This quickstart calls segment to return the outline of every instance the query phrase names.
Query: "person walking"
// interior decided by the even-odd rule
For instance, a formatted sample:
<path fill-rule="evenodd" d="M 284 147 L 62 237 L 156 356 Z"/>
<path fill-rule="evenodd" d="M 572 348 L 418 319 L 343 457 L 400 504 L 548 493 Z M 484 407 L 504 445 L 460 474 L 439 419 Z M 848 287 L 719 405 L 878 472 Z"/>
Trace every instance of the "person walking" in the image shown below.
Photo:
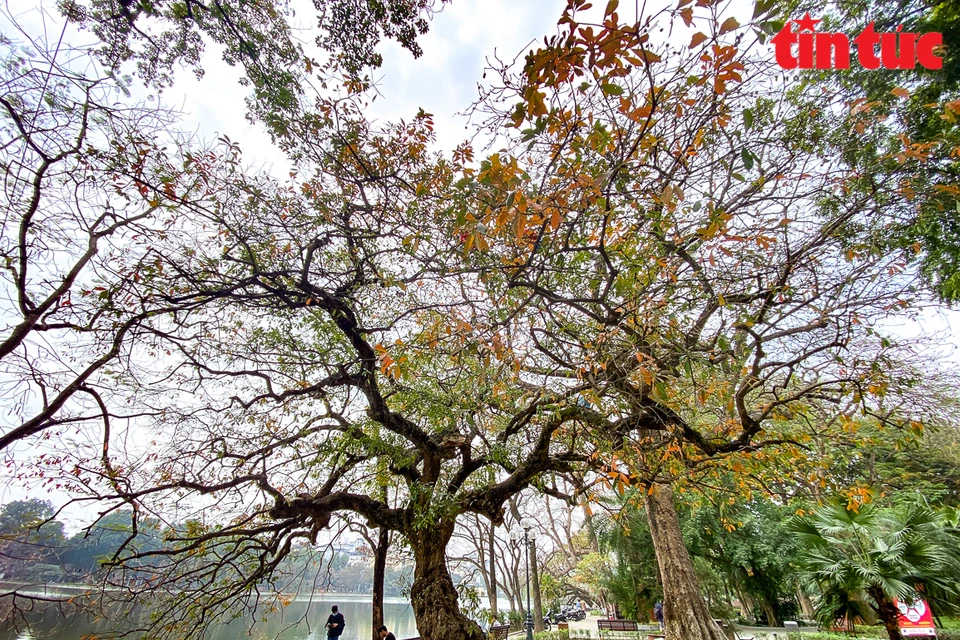
<path fill-rule="evenodd" d="M 388 631 L 386 625 L 381 625 L 378 630 L 378 635 L 381 640 L 396 640 L 395 635 L 391 632 Z"/>
<path fill-rule="evenodd" d="M 340 613 L 337 605 L 333 605 L 330 616 L 328 618 L 326 625 L 328 638 L 339 638 L 342 634 L 344 630 L 345 624 L 344 616 Z"/>
<path fill-rule="evenodd" d="M 662 632 L 664 629 L 664 619 L 663 606 L 661 602 L 657 601 L 654 606 L 654 614 L 657 621 Z"/>

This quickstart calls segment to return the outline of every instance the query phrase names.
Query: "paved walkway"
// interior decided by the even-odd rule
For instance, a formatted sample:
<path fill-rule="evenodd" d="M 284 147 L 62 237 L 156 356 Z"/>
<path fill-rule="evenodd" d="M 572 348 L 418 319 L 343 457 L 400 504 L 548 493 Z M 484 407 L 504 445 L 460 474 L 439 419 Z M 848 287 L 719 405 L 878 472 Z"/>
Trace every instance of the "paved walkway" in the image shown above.
<path fill-rule="evenodd" d="M 741 638 L 757 637 L 764 636 L 772 640 L 776 637 L 781 640 L 786 640 L 787 630 L 783 627 L 765 627 L 743 626 L 737 625 L 737 636 Z M 597 621 L 601 619 L 606 619 L 595 615 L 591 615 L 580 621 L 569 621 L 569 629 L 573 630 L 588 631 L 591 636 L 598 637 L 598 632 Z M 817 627 L 800 627 L 798 631 L 805 632 L 817 632 Z M 641 627 L 645 624 L 651 627 L 655 627 L 656 623 L 651 621 L 647 623 L 640 623 Z M 518 633 L 512 633 L 510 637 L 514 637 L 518 635 L 522 636 L 526 633 L 522 631 Z"/>
<path fill-rule="evenodd" d="M 589 630 L 596 634 L 597 630 L 597 620 L 602 619 L 598 616 L 594 616 L 588 615 L 584 620 L 576 621 L 569 621 L 569 629 L 574 630 Z"/>

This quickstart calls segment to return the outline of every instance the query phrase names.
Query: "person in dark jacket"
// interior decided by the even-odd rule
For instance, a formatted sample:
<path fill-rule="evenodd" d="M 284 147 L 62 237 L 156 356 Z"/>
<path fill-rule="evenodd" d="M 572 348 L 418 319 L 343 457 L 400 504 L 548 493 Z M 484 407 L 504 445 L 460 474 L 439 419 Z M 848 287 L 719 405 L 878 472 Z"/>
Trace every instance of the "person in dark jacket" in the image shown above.
<path fill-rule="evenodd" d="M 662 632 L 664 628 L 664 620 L 663 607 L 662 603 L 659 601 L 654 604 L 654 613 L 655 617 L 658 623 Z"/>
<path fill-rule="evenodd" d="M 388 631 L 386 625 L 381 625 L 378 630 L 378 635 L 381 640 L 396 640 L 395 635 L 391 632 Z"/>
<path fill-rule="evenodd" d="M 343 633 L 345 622 L 344 616 L 340 613 L 337 604 L 332 607 L 332 612 L 327 621 L 326 625 L 327 631 L 327 636 L 330 638 L 339 638 Z"/>

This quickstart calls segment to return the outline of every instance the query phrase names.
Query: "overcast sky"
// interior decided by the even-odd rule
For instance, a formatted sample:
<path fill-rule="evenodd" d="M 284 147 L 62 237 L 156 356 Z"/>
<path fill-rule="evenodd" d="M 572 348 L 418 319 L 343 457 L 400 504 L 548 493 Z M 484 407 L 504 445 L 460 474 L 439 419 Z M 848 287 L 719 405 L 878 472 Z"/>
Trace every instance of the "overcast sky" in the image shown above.
<path fill-rule="evenodd" d="M 374 74 L 381 95 L 372 103 L 368 116 L 382 121 L 412 118 L 421 108 L 434 115 L 439 149 L 452 149 L 467 136 L 466 119 L 455 115 L 466 109 L 477 96 L 477 83 L 481 80 L 486 58 L 495 52 L 503 59 L 511 59 L 527 50 L 533 42 L 553 33 L 565 4 L 564 0 L 455 0 L 434 17 L 429 33 L 419 39 L 425 55 L 418 59 L 394 41 L 386 41 L 379 46 L 385 62 Z M 248 124 L 244 117 L 244 99 L 248 90 L 239 84 L 240 70 L 224 63 L 215 49 L 210 48 L 204 61 L 205 75 L 200 81 L 185 71 L 176 86 L 164 95 L 164 102 L 183 109 L 187 128 L 198 130 L 205 137 L 224 134 L 241 144 L 247 161 L 256 164 L 271 163 L 277 176 L 286 175 L 283 157 L 273 149 L 262 127 Z M 310 24 L 307 7 L 296 13 L 304 28 Z"/>

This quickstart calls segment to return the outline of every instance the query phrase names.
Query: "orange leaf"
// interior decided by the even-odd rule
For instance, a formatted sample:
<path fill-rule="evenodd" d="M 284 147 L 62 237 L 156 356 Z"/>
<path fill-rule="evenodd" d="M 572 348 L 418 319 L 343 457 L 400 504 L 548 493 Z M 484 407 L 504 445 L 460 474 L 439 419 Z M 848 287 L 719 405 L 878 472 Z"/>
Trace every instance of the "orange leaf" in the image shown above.
<path fill-rule="evenodd" d="M 680 14 L 684 22 L 687 26 L 691 26 L 693 21 L 693 8 L 685 8 L 680 11 Z"/>
<path fill-rule="evenodd" d="M 740 24 L 735 18 L 731 17 L 724 21 L 720 28 L 720 33 L 721 35 L 739 28 Z"/>
<path fill-rule="evenodd" d="M 908 98 L 910 94 L 908 90 L 900 87 L 895 88 L 890 91 L 892 95 L 902 98 Z"/>
<path fill-rule="evenodd" d="M 700 32 L 693 35 L 689 48 L 692 49 L 696 47 L 708 39 L 706 35 Z"/>
<path fill-rule="evenodd" d="M 645 63 L 649 64 L 659 62 L 662 60 L 661 57 L 651 51 L 645 49 L 637 52 L 639 56 L 643 59 Z"/>

